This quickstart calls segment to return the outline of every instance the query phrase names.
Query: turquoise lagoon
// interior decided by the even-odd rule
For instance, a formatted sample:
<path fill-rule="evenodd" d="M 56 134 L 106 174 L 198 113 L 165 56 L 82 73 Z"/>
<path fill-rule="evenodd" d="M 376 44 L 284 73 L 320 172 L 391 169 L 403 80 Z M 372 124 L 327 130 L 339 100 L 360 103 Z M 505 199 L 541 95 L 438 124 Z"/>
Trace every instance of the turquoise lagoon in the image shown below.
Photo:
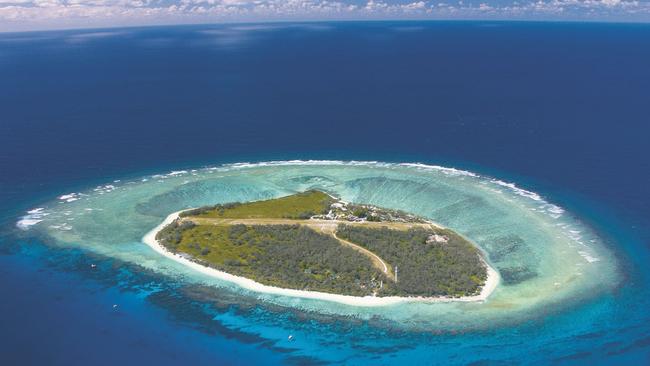
<path fill-rule="evenodd" d="M 566 311 L 590 299 L 610 295 L 622 280 L 617 258 L 603 238 L 573 215 L 536 193 L 498 179 L 452 168 L 420 164 L 342 161 L 280 161 L 257 163 L 243 163 L 168 172 L 129 180 L 118 180 L 77 192 L 70 192 L 29 211 L 16 225 L 23 230 L 43 236 L 56 247 L 76 248 L 140 267 L 184 284 L 203 289 L 200 300 L 213 301 L 228 298 L 228 304 L 251 303 L 280 312 L 288 309 L 314 321 L 329 319 L 346 322 L 360 321 L 401 332 L 451 332 L 486 331 L 542 319 Z M 266 199 L 290 194 L 312 188 L 323 189 L 349 201 L 376 205 L 413 212 L 456 230 L 478 245 L 501 277 L 500 284 L 485 302 L 422 303 L 413 302 L 373 307 L 358 307 L 321 300 L 306 299 L 251 292 L 231 283 L 206 276 L 156 253 L 141 241 L 142 237 L 171 213 L 182 209 L 209 204 Z M 234 327 L 245 327 L 246 317 L 220 314 L 221 321 Z M 267 330 L 282 338 L 285 332 Z"/>

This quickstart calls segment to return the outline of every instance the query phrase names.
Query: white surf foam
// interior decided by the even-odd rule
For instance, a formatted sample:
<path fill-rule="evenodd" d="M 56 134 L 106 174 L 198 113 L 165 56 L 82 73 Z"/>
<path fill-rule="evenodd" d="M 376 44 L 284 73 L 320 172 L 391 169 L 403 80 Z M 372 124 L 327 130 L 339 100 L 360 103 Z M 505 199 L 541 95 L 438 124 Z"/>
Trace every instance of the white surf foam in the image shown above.
<path fill-rule="evenodd" d="M 64 202 L 73 202 L 79 200 L 83 195 L 84 194 L 72 192 L 74 193 L 65 194 L 58 197 L 59 199 L 60 200 Z"/>
<path fill-rule="evenodd" d="M 23 216 L 17 221 L 16 225 L 19 229 L 24 230 L 28 230 L 32 226 L 37 224 L 43 221 L 43 218 L 50 214 L 47 212 L 45 212 L 45 208 L 40 207 L 27 211 L 27 214 Z"/>

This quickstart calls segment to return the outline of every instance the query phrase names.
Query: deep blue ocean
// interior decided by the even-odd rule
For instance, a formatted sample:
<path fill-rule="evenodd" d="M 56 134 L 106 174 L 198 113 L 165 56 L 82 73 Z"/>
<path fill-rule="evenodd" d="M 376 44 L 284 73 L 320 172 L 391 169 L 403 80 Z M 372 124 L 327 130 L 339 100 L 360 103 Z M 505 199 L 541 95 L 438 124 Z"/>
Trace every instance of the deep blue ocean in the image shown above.
<path fill-rule="evenodd" d="M 280 347 L 258 335 L 219 323 L 203 304 L 183 298 L 181 289 L 154 274 L 78 251 L 56 249 L 34 239 L 26 239 L 15 227 L 17 218 L 46 199 L 105 182 L 175 169 L 233 162 L 296 159 L 332 159 L 430 163 L 466 169 L 513 181 L 542 194 L 573 212 L 614 243 L 624 269 L 625 283 L 617 296 L 639 295 L 639 309 L 629 305 L 634 322 L 606 335 L 597 325 L 581 339 L 535 338 L 536 329 L 569 323 L 583 312 L 598 312 L 598 304 L 550 317 L 537 324 L 504 329 L 493 339 L 503 347 L 470 357 L 449 345 L 423 363 L 527 364 L 529 352 L 566 348 L 566 354 L 533 363 L 582 364 L 650 364 L 650 318 L 646 313 L 650 264 L 650 25 L 619 24 L 468 22 L 329 23 L 158 27 L 0 34 L 0 365 L 233 364 L 326 364 L 319 356 L 294 355 L 292 349 Z M 467 343 L 487 335 L 464 334 L 429 339 L 442 344 Z M 389 364 L 392 351 L 377 347 L 378 363 Z M 351 331 L 345 323 L 331 333 Z M 99 263 L 100 271 L 88 271 L 90 263 Z M 252 311 L 230 307 L 222 312 Z"/>

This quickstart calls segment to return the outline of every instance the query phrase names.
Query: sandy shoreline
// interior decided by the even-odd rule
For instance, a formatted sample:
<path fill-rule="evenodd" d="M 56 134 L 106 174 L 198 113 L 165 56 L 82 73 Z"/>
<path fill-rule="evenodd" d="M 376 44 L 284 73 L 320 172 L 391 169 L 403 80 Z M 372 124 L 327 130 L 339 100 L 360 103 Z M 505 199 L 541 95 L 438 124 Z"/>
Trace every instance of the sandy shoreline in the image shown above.
<path fill-rule="evenodd" d="M 204 274 L 223 280 L 234 283 L 245 289 L 257 292 L 285 296 L 330 301 L 348 305 L 369 307 L 374 306 L 383 306 L 406 302 L 466 302 L 485 301 L 498 285 L 499 281 L 499 274 L 486 263 L 487 269 L 487 280 L 479 295 L 456 298 L 442 297 L 378 297 L 368 296 L 364 297 L 334 294 L 312 291 L 306 291 L 268 286 L 243 277 L 237 276 L 212 268 L 204 266 L 181 256 L 170 252 L 156 241 L 156 234 L 167 225 L 176 219 L 183 210 L 171 214 L 160 224 L 150 231 L 142 238 L 143 242 L 162 255 Z"/>

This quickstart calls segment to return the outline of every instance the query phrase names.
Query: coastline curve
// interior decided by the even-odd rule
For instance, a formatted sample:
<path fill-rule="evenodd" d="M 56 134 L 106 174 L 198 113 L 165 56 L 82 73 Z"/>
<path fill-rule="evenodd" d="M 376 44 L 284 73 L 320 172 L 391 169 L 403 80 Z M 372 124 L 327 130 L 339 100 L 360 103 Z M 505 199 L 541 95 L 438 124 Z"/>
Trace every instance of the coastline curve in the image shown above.
<path fill-rule="evenodd" d="M 364 296 L 366 297 L 335 294 L 313 291 L 295 290 L 265 285 L 244 277 L 233 275 L 223 271 L 201 265 L 182 256 L 169 251 L 156 240 L 156 233 L 178 218 L 180 213 L 186 210 L 181 210 L 168 215 L 163 222 L 150 231 L 142 238 L 142 242 L 146 244 L 156 252 L 170 259 L 187 266 L 197 271 L 215 278 L 233 283 L 245 289 L 260 293 L 329 301 L 347 305 L 368 307 L 392 305 L 407 302 L 469 302 L 486 301 L 491 293 L 497 288 L 500 276 L 486 261 L 487 278 L 480 294 L 473 296 L 467 296 L 455 298 L 451 297 L 402 297 L 394 296 L 384 297 Z"/>

